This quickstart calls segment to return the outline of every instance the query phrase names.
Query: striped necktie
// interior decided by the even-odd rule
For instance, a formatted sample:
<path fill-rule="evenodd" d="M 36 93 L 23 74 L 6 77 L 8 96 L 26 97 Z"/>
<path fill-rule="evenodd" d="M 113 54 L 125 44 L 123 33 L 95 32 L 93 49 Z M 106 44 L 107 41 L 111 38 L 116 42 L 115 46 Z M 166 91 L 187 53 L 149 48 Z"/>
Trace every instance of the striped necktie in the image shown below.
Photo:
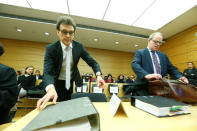
<path fill-rule="evenodd" d="M 155 51 L 150 51 L 152 52 L 152 56 L 154 64 L 156 71 L 157 74 L 161 74 L 161 70 L 158 60 L 156 56 Z"/>

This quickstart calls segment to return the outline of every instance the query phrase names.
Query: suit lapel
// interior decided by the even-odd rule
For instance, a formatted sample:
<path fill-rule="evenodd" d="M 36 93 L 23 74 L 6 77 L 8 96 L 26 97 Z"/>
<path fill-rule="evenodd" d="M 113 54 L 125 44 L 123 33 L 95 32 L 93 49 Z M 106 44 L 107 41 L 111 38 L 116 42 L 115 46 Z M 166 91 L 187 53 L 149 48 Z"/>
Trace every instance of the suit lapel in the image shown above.
<path fill-rule="evenodd" d="M 60 70 L 62 65 L 63 59 L 63 57 L 62 48 L 59 40 L 57 43 L 57 53 L 59 61 L 59 65 L 58 63 Z"/>
<path fill-rule="evenodd" d="M 72 55 L 74 64 L 75 66 L 76 60 L 77 48 L 75 42 L 73 40 L 72 44 L 73 48 L 72 51 Z"/>

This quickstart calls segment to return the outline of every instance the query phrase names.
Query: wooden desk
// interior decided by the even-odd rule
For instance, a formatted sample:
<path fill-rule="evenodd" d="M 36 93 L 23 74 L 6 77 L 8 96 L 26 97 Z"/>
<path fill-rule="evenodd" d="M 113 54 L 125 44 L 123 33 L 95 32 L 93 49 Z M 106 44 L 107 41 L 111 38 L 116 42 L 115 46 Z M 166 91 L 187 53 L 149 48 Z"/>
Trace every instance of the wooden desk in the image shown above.
<path fill-rule="evenodd" d="M 196 131 L 197 129 L 197 106 L 193 106 L 189 107 L 191 114 L 187 115 L 183 115 L 171 117 L 158 118 L 150 114 L 143 111 L 132 106 L 131 106 L 129 102 L 123 102 L 123 106 L 128 116 L 128 118 L 124 117 L 125 116 L 112 117 L 112 112 L 111 114 L 109 103 L 94 103 L 94 104 L 98 111 L 100 116 L 101 130 L 102 131 Z M 5 131 L 16 131 L 20 130 L 38 114 L 40 112 L 35 109 L 19 120 L 15 123 L 9 126 Z"/>
<path fill-rule="evenodd" d="M 123 117 L 123 116 L 113 118 L 110 111 L 110 107 L 108 103 L 94 103 L 94 104 L 98 111 L 100 115 L 101 129 L 101 131 L 197 131 L 197 106 L 193 106 L 189 108 L 191 113 L 192 114 L 187 115 L 183 115 L 170 117 L 159 118 L 143 111 L 130 105 L 130 103 L 128 102 L 123 102 L 123 106 L 128 116 L 128 118 Z"/>

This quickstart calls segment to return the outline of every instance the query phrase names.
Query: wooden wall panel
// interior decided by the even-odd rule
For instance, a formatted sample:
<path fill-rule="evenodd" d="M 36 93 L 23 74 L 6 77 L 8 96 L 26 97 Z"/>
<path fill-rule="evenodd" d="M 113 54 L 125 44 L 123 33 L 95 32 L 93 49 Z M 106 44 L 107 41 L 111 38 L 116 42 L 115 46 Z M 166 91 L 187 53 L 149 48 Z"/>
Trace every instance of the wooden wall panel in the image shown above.
<path fill-rule="evenodd" d="M 160 49 L 161 51 L 166 53 L 173 64 L 182 72 L 183 72 L 183 70 L 187 68 L 187 62 L 191 62 L 190 61 L 194 62 L 197 67 L 197 36 L 195 35 L 197 32 L 197 25 L 194 26 L 166 40 L 166 43 L 163 45 L 162 45 Z"/>
<path fill-rule="evenodd" d="M 14 40 L 4 39 L 0 39 L 0 42 L 4 45 L 5 51 L 4 55 L 0 58 L 1 63 L 8 65 L 15 68 L 15 70 L 20 70 L 25 67 L 31 65 L 35 67 L 35 69 L 39 69 L 42 73 L 43 67 L 43 59 L 45 47 L 48 44 L 44 43 L 32 42 L 28 41 Z"/>
<path fill-rule="evenodd" d="M 4 46 L 5 50 L 5 54 L 1 57 L 0 58 L 0 62 L 15 68 L 15 70 L 20 70 L 25 67 L 29 65 L 33 65 L 36 69 L 43 70 L 43 65 L 45 50 L 47 43 L 35 42 L 26 41 L 18 40 L 4 39 L 0 39 L 0 41 Z M 106 50 L 91 48 L 86 48 L 89 53 L 93 56 L 96 61 L 100 64 L 103 74 L 106 75 L 110 72 L 116 79 L 119 74 L 129 75 L 134 74 L 131 68 L 131 62 L 133 58 L 134 54 L 134 53 L 121 52 L 117 51 Z M 93 73 L 92 69 L 81 59 L 78 66 L 81 73 Z"/>

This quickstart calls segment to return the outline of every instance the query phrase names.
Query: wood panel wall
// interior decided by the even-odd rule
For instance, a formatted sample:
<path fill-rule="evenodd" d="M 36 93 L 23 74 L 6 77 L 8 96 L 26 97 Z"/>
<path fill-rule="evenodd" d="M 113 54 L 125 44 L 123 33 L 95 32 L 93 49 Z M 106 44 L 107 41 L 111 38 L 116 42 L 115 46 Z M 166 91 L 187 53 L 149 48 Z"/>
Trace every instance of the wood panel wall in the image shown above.
<path fill-rule="evenodd" d="M 35 42 L 18 40 L 4 39 L 0 39 L 0 42 L 4 45 L 5 51 L 4 55 L 0 57 L 0 62 L 4 64 L 8 65 L 12 67 L 16 70 L 22 70 L 20 69 L 27 67 L 25 66 L 31 65 L 35 67 L 35 69 L 39 69 L 42 73 L 43 68 L 43 64 L 45 51 L 45 48 L 48 43 Z M 86 48 L 89 53 L 93 56 L 96 61 L 100 64 L 103 74 L 106 75 L 110 72 L 116 79 L 119 74 L 129 75 L 134 74 L 131 68 L 131 62 L 133 58 L 134 54 L 135 53 L 131 53 L 116 51 L 107 50 L 91 48 Z M 93 73 L 92 69 L 81 59 L 78 66 L 81 73 Z"/>
<path fill-rule="evenodd" d="M 160 47 L 160 50 L 168 55 L 168 56 L 171 61 L 179 70 L 179 71 L 183 72 L 187 67 L 187 62 L 194 62 L 197 67 L 197 35 L 196 37 L 197 29 L 197 25 L 194 26 L 184 31 L 173 36 L 166 40 L 166 43 Z"/>

